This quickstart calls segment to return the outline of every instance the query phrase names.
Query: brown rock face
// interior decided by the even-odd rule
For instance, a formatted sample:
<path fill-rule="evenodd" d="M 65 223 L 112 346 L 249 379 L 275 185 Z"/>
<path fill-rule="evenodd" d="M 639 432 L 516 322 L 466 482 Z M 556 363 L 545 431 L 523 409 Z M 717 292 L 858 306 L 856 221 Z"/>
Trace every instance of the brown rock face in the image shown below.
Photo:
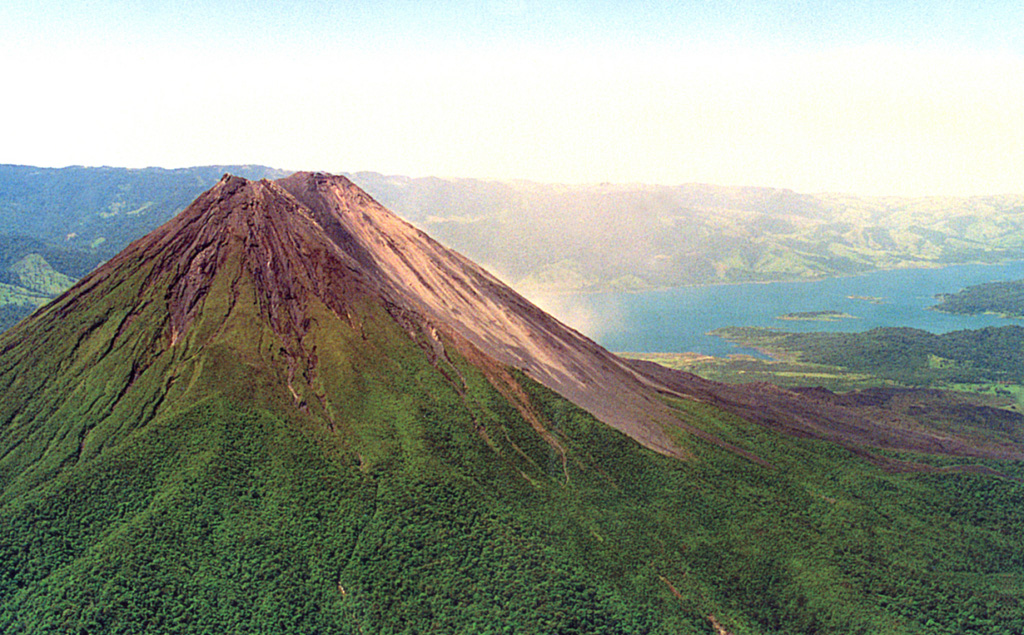
<path fill-rule="evenodd" d="M 233 257 L 239 260 L 238 265 L 248 270 L 256 285 L 256 299 L 275 331 L 283 336 L 301 333 L 308 318 L 304 310 L 306 299 L 315 295 L 337 313 L 343 314 L 348 303 L 354 298 L 369 294 L 379 295 L 382 291 L 365 276 L 361 264 L 329 240 L 308 210 L 276 183 L 268 181 L 253 182 L 226 174 L 222 180 L 171 221 L 131 245 L 73 289 L 70 293 L 80 295 L 125 263 L 150 263 L 150 279 L 172 276 L 167 298 L 170 339 L 173 346 L 185 334 L 208 292 L 215 272 Z"/>

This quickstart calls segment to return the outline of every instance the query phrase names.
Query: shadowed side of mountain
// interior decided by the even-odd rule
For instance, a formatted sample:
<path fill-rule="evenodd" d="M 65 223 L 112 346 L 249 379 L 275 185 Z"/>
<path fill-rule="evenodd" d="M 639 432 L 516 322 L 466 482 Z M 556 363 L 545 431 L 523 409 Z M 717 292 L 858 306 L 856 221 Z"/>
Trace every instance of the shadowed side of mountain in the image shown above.
<path fill-rule="evenodd" d="M 273 184 L 226 177 L 179 216 L 132 245 L 45 308 L 4 335 L 2 375 L 7 389 L 3 403 L 8 414 L 0 471 L 7 466 L 33 465 L 19 476 L 27 485 L 96 455 L 162 415 L 220 391 L 272 403 L 310 358 L 303 339 L 319 306 L 329 301 L 339 313 L 377 296 L 354 267 L 346 270 L 346 258 L 328 241 L 320 240 L 318 228 L 293 199 Z M 334 278 L 329 289 L 314 288 L 314 279 Z M 264 389 L 249 394 L 256 381 Z"/>

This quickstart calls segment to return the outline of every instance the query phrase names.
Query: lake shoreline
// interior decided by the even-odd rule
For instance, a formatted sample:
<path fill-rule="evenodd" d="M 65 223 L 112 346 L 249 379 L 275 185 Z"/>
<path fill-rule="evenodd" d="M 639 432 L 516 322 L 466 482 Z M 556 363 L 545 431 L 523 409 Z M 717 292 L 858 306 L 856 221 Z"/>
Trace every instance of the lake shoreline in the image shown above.
<path fill-rule="evenodd" d="M 672 353 L 689 352 L 719 357 L 740 353 L 763 357 L 760 352 L 734 346 L 707 334 L 717 328 L 751 326 L 775 328 L 799 332 L 858 332 L 880 327 L 911 327 L 935 333 L 1003 325 L 1006 319 L 993 316 L 963 316 L 927 310 L 937 302 L 934 296 L 983 282 L 1024 278 L 1024 259 L 996 264 L 975 263 L 925 268 L 902 268 L 811 281 L 767 282 L 699 285 L 641 292 L 579 293 L 546 298 L 545 307 L 552 315 L 611 350 Z M 815 320 L 778 320 L 779 315 L 823 311 L 845 313 L 857 319 Z"/>

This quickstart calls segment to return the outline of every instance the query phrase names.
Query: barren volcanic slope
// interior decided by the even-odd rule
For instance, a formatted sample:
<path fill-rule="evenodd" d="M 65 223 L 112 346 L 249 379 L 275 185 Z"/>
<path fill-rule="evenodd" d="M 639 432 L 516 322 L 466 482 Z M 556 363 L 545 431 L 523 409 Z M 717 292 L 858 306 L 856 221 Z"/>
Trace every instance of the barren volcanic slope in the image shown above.
<path fill-rule="evenodd" d="M 1024 529 L 1018 518 L 1024 495 L 1017 481 L 978 474 L 893 474 L 828 441 L 791 438 L 727 413 L 714 404 L 715 387 L 702 382 L 690 400 L 665 387 L 679 378 L 651 379 L 547 316 L 476 266 L 397 219 L 344 178 L 302 173 L 273 183 L 227 176 L 172 221 L 144 237 L 0 339 L 0 632 L 335 633 L 450 632 L 607 633 L 1004 632 L 1024 629 Z M 1001 471 L 1020 472 L 1014 464 L 993 462 Z"/>

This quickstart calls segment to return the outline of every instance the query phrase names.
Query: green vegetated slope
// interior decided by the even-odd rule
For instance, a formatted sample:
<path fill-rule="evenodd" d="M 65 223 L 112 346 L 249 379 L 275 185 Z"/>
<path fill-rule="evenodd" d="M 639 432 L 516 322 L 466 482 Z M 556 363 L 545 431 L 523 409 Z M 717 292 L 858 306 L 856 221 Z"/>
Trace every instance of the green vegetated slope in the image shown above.
<path fill-rule="evenodd" d="M 1014 281 L 1000 281 L 971 286 L 956 293 L 937 295 L 938 303 L 932 309 L 949 313 L 968 315 L 990 313 L 1002 315 L 1009 318 L 1024 318 L 1024 279 Z"/>
<path fill-rule="evenodd" d="M 0 330 L 5 329 L 72 286 L 74 280 L 68 276 L 57 271 L 39 254 L 34 252 L 25 255 L 6 268 L 0 278 L 6 282 L 0 282 Z"/>
<path fill-rule="evenodd" d="M 41 254 L 31 253 L 24 256 L 8 267 L 8 271 L 15 276 L 20 284 L 31 291 L 52 296 L 58 295 L 72 286 L 75 280 L 70 277 L 55 270 Z"/>
<path fill-rule="evenodd" d="M 0 235 L 0 331 L 5 330 L 71 286 L 76 279 L 94 267 L 100 261 L 95 255 L 69 247 L 52 245 L 40 240 L 14 235 Z"/>
<path fill-rule="evenodd" d="M 437 357 L 383 305 L 371 299 L 353 300 L 344 318 L 313 301 L 301 345 L 316 357 L 296 361 L 266 315 L 254 281 L 233 261 L 221 268 L 189 329 L 170 345 L 168 300 L 166 272 L 151 262 L 122 267 L 96 284 L 102 294 L 71 293 L 0 338 L 0 632 L 326 633 L 713 633 L 717 624 L 732 633 L 1015 633 L 1024 629 L 1024 524 L 1019 521 L 1024 487 L 1018 480 L 975 474 L 887 473 L 828 443 L 786 438 L 702 404 L 672 400 L 682 419 L 765 458 L 770 468 L 676 431 L 695 458 L 686 462 L 650 452 L 517 372 L 473 365 L 446 339 L 444 356 Z M 990 463 L 1005 474 L 1024 476 L 1017 465 Z"/>
<path fill-rule="evenodd" d="M 1024 385 L 1024 328 L 1017 326 L 1004 326 L 937 334 L 917 329 L 903 328 L 880 328 L 858 333 L 794 333 L 759 327 L 731 327 L 712 331 L 717 335 L 740 344 L 769 351 L 787 360 L 836 368 L 910 386 L 949 386 L 957 384 L 993 384 Z"/>

